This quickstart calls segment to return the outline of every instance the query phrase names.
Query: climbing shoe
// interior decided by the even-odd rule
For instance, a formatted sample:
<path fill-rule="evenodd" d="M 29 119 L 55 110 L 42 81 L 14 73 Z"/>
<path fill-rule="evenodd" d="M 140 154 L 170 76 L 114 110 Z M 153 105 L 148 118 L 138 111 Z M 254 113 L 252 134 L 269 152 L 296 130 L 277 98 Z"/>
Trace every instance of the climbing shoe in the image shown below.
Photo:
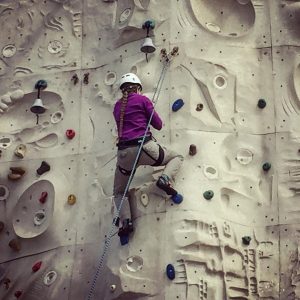
<path fill-rule="evenodd" d="M 120 237 L 124 235 L 128 235 L 133 232 L 133 224 L 131 220 L 130 219 L 127 219 L 123 220 L 123 225 L 119 230 L 118 234 Z"/>
<path fill-rule="evenodd" d="M 172 187 L 170 179 L 167 175 L 164 174 L 160 176 L 156 183 L 157 186 L 164 191 L 169 195 L 173 196 L 177 195 L 177 191 Z"/>
<path fill-rule="evenodd" d="M 131 220 L 130 219 L 127 219 L 123 220 L 123 226 L 120 228 L 119 229 L 118 235 L 120 238 L 120 242 L 122 246 L 128 244 L 129 240 L 129 234 L 133 232 L 133 225 Z"/>

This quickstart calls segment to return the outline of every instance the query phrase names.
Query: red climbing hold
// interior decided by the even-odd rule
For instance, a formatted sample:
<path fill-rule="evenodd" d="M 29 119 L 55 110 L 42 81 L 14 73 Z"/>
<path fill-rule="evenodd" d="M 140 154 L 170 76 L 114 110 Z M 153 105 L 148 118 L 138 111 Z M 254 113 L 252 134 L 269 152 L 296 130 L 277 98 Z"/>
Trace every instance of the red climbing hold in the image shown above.
<path fill-rule="evenodd" d="M 48 194 L 45 190 L 43 193 L 42 191 L 40 198 L 39 199 L 40 203 L 44 204 L 46 202 Z"/>
<path fill-rule="evenodd" d="M 14 295 L 15 295 L 16 298 L 18 298 L 22 295 L 22 291 L 16 291 Z"/>
<path fill-rule="evenodd" d="M 40 262 L 35 263 L 32 268 L 33 273 L 34 272 L 36 272 L 41 268 L 42 262 L 43 261 L 38 261 Z"/>
<path fill-rule="evenodd" d="M 68 139 L 73 139 L 75 136 L 75 131 L 73 129 L 70 129 L 66 130 L 66 135 Z"/>

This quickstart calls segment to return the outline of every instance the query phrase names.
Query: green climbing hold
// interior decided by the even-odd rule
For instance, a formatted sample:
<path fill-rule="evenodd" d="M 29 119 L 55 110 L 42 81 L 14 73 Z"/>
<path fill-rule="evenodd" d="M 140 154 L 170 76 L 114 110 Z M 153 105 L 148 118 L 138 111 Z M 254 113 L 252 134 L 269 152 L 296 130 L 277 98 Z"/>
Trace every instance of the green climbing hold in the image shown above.
<path fill-rule="evenodd" d="M 267 163 L 264 163 L 262 167 L 265 172 L 268 172 L 271 168 L 271 164 L 269 162 L 265 162 Z"/>
<path fill-rule="evenodd" d="M 262 109 L 266 107 L 266 101 L 263 99 L 259 99 L 257 106 L 261 109 Z"/>
<path fill-rule="evenodd" d="M 251 237 L 249 236 L 244 236 L 243 238 L 242 236 L 242 241 L 244 245 L 249 245 L 251 240 Z"/>
<path fill-rule="evenodd" d="M 209 191 L 205 191 L 203 194 L 203 197 L 207 200 L 211 200 L 213 197 L 214 196 L 214 192 L 212 190 L 207 190 Z"/>
<path fill-rule="evenodd" d="M 35 85 L 35 89 L 39 89 L 44 90 L 46 87 L 47 89 L 47 81 L 42 79 L 40 80 L 38 80 Z"/>

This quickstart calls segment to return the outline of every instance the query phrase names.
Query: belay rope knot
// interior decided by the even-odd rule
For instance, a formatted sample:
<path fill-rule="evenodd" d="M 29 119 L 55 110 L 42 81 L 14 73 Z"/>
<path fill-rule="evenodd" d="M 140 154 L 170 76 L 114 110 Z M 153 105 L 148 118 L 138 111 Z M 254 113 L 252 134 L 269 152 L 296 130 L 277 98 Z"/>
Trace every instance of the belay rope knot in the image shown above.
<path fill-rule="evenodd" d="M 178 52 L 179 48 L 175 46 L 168 55 L 166 49 L 161 49 L 161 54 L 163 66 L 154 94 L 152 98 L 152 102 L 154 103 L 152 112 L 149 119 L 145 132 L 141 141 L 137 155 L 135 160 L 124 192 L 118 209 L 114 217 L 112 226 L 110 231 L 105 240 L 104 247 L 102 254 L 98 261 L 95 274 L 93 278 L 92 283 L 86 300 L 91 300 L 93 296 L 97 280 L 100 274 L 100 272 L 103 266 L 104 261 L 106 254 L 109 249 L 111 242 L 112 237 L 115 235 L 114 231 L 114 227 L 120 214 L 121 209 L 125 198 L 134 175 L 137 165 L 147 133 L 150 126 L 151 121 L 153 117 L 155 109 L 162 87 L 167 68 L 173 58 L 179 54 Z"/>

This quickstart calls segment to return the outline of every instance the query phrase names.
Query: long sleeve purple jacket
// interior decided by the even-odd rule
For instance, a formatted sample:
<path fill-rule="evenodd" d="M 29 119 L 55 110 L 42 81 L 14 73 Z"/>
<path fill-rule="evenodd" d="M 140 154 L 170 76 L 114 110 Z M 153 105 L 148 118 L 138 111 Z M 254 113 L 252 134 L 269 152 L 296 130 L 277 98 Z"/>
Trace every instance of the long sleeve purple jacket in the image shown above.
<path fill-rule="evenodd" d="M 142 137 L 145 133 L 149 119 L 153 109 L 153 105 L 151 101 L 145 96 L 139 94 L 133 93 L 129 93 L 127 105 L 125 111 L 123 129 L 122 136 L 120 140 L 123 141 L 131 140 L 137 138 Z M 162 121 L 158 114 L 155 111 L 150 124 L 157 130 L 161 130 L 162 126 Z M 121 99 L 116 102 L 113 113 L 119 131 L 120 117 Z M 150 129 L 148 130 L 147 135 L 151 135 Z"/>

